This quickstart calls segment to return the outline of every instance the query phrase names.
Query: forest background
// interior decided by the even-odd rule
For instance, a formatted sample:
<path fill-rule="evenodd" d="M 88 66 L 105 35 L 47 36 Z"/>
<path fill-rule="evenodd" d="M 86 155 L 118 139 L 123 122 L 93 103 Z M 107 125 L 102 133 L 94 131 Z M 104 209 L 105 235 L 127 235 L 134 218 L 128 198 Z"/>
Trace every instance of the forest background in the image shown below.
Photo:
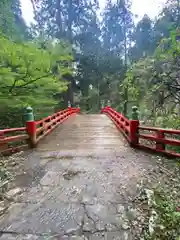
<path fill-rule="evenodd" d="M 25 107 L 30 105 L 34 108 L 36 119 L 46 116 L 59 109 L 67 107 L 69 100 L 74 107 L 79 104 L 83 112 L 94 113 L 99 112 L 102 100 L 110 100 L 112 106 L 130 117 L 132 105 L 137 105 L 140 112 L 140 120 L 147 124 L 166 127 L 179 128 L 180 76 L 179 66 L 180 62 L 179 56 L 180 46 L 178 34 L 178 28 L 180 24 L 180 13 L 179 0 L 168 0 L 158 16 L 153 20 L 146 14 L 137 22 L 132 10 L 130 0 L 122 0 L 116 1 L 106 0 L 105 7 L 100 13 L 99 0 L 32 0 L 34 16 L 34 22 L 28 27 L 22 15 L 22 10 L 20 0 L 2 0 L 0 4 L 0 122 L 0 128 L 18 126 L 23 125 L 23 112 Z"/>

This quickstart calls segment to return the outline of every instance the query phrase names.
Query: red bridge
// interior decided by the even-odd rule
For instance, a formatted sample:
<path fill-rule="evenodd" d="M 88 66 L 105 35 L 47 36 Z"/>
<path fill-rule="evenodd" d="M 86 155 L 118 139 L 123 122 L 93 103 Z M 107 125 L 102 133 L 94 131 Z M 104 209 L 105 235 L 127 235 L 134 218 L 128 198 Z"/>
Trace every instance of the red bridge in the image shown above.
<path fill-rule="evenodd" d="M 13 197 L 13 201 L 10 201 L 10 207 L 0 219 L 0 240 L 7 239 L 15 240 L 36 239 L 72 239 L 89 240 L 104 239 L 110 240 L 115 239 L 131 240 L 135 237 L 128 213 L 133 207 L 133 199 L 136 194 L 137 185 L 144 179 L 151 179 L 149 173 L 156 165 L 156 157 L 151 153 L 162 154 L 172 157 L 180 157 L 179 153 L 172 150 L 174 146 L 180 146 L 180 130 L 173 130 L 150 127 L 141 125 L 138 116 L 137 108 L 133 108 L 132 119 L 128 119 L 121 114 L 108 106 L 101 110 L 101 114 L 81 114 L 79 108 L 69 108 L 54 114 L 39 121 L 34 120 L 32 109 L 28 108 L 26 114 L 26 126 L 22 128 L 5 129 L 0 131 L 0 149 L 3 156 L 23 150 L 18 154 L 13 155 L 13 161 L 17 168 L 13 167 L 15 174 L 15 178 L 12 184 L 17 189 L 8 191 L 8 196 Z M 4 156 L 6 161 L 10 157 Z"/>
<path fill-rule="evenodd" d="M 117 128 L 127 141 L 131 147 L 153 152 L 164 154 L 168 156 L 176 157 L 180 157 L 180 153 L 170 150 L 172 146 L 180 146 L 180 130 L 158 128 L 154 127 L 145 126 L 141 125 L 138 119 L 138 115 L 136 107 L 132 110 L 132 119 L 128 119 L 122 114 L 108 106 L 101 110 L 101 113 L 106 115 L 110 118 Z M 13 153 L 25 148 L 29 148 L 36 147 L 39 141 L 43 140 L 45 136 L 49 134 L 57 127 L 70 118 L 71 118 L 80 113 L 80 108 L 73 108 L 69 107 L 69 108 L 56 113 L 43 119 L 39 121 L 35 121 L 31 108 L 28 108 L 26 113 L 27 121 L 25 127 L 0 130 L 0 152 L 4 154 L 8 154 Z M 83 116 L 82 119 L 86 119 L 87 123 L 85 125 L 81 123 L 81 116 L 78 117 L 79 121 L 80 127 L 74 126 L 73 124 L 69 126 L 72 132 L 76 130 L 81 131 L 81 127 L 83 130 L 87 125 L 88 131 L 92 132 L 89 128 L 91 125 L 90 120 L 98 126 L 101 125 L 103 130 L 101 133 L 97 132 L 96 138 L 98 139 L 100 135 L 104 134 L 104 139 L 107 131 L 103 124 L 109 120 L 103 118 L 103 123 L 102 121 L 100 116 L 96 115 L 92 119 L 89 115 Z M 63 142 L 67 140 L 67 136 L 63 136 Z M 62 142 L 56 140 L 61 147 Z M 88 137 L 82 136 L 85 140 Z M 53 139 L 53 134 L 50 138 Z M 68 137 L 71 138 L 70 134 Z M 59 132 L 60 135 L 61 128 Z"/>

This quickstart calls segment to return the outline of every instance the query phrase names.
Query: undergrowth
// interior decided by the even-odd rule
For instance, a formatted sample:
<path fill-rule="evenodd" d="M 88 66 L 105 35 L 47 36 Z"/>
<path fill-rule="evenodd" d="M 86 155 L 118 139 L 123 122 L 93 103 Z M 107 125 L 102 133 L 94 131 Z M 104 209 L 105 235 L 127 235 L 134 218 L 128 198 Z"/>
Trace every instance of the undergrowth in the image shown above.
<path fill-rule="evenodd" d="M 155 189 L 153 195 L 151 203 L 152 203 L 149 210 L 151 217 L 150 217 L 152 221 L 153 218 L 153 224 L 151 220 L 150 222 L 149 220 L 149 227 L 145 232 L 144 237 L 141 239 L 148 240 L 180 240 L 180 206 L 178 200 L 177 194 L 176 190 L 173 190 L 168 188 L 164 188 L 158 187 L 160 188 Z M 155 225 L 154 226 L 153 230 L 151 233 L 150 230 L 151 224 Z"/>

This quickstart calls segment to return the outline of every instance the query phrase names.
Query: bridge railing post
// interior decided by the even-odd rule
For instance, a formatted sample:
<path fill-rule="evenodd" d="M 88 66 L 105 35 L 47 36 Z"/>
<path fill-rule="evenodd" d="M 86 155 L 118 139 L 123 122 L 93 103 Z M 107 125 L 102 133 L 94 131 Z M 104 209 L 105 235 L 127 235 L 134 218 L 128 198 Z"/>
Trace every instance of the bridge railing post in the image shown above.
<path fill-rule="evenodd" d="M 130 143 L 132 147 L 134 147 L 139 144 L 139 138 L 138 134 L 139 122 L 138 109 L 135 105 L 133 108 L 132 106 L 132 120 L 130 120 L 130 141 L 131 141 Z"/>
<path fill-rule="evenodd" d="M 29 136 L 29 146 L 31 147 L 35 147 L 36 143 L 36 123 L 34 119 L 33 109 L 31 107 L 27 107 L 24 115 L 26 123 L 26 130 Z"/>
<path fill-rule="evenodd" d="M 159 150 L 165 150 L 166 146 L 165 148 L 165 144 L 160 142 L 160 144 L 157 140 L 156 145 L 156 149 Z M 159 130 L 160 131 L 156 131 L 156 135 L 157 139 L 163 140 L 165 136 L 164 137 L 164 132 Z"/>

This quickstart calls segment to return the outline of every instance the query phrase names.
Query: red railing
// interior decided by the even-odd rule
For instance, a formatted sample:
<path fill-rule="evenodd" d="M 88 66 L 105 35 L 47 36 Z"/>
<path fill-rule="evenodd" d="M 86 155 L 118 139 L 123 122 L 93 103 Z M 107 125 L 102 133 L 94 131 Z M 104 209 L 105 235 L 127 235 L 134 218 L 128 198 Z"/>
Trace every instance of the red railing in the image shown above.
<path fill-rule="evenodd" d="M 80 112 L 80 108 L 73 108 L 69 107 L 69 108 L 56 113 L 52 115 L 42 119 L 38 121 L 27 121 L 26 123 L 26 127 L 19 128 L 15 128 L 0 130 L 0 153 L 4 154 L 8 154 L 17 152 L 25 148 L 30 146 L 32 147 L 36 146 L 39 141 L 44 137 L 54 130 L 56 127 L 67 119 L 72 115 Z"/>
<path fill-rule="evenodd" d="M 130 141 L 130 121 L 126 118 L 120 113 L 119 113 L 113 109 L 109 107 L 105 107 L 107 108 L 102 109 L 102 113 L 103 113 L 107 114 L 119 129 L 128 141 L 129 143 Z"/>
<path fill-rule="evenodd" d="M 139 147 L 146 150 L 151 150 L 156 152 L 163 153 L 167 155 L 176 157 L 180 157 L 180 152 L 179 154 L 177 150 L 172 150 L 173 147 L 178 147 L 179 145 L 179 151 L 180 149 L 180 130 L 175 130 L 160 128 L 153 127 L 139 126 L 138 130 L 139 130 L 138 136 L 139 140 Z"/>
<path fill-rule="evenodd" d="M 101 110 L 102 113 L 104 113 L 110 117 L 117 127 L 126 138 L 131 146 L 142 149 L 146 150 L 150 150 L 156 152 L 162 153 L 167 155 L 170 156 L 176 157 L 180 157 L 180 153 L 178 153 L 178 149 L 172 150 L 174 146 L 178 147 L 179 145 L 179 151 L 180 149 L 180 130 L 167 129 L 151 127 L 144 126 L 140 126 L 139 120 L 131 120 L 127 119 L 124 115 L 118 112 L 110 107 L 106 107 Z"/>
<path fill-rule="evenodd" d="M 27 147 L 28 147 L 27 141 L 29 138 L 28 133 L 27 135 L 26 128 L 24 127 L 20 128 L 15 128 L 0 130 L 0 153 L 6 154 L 10 153 L 14 153 L 19 151 Z"/>

